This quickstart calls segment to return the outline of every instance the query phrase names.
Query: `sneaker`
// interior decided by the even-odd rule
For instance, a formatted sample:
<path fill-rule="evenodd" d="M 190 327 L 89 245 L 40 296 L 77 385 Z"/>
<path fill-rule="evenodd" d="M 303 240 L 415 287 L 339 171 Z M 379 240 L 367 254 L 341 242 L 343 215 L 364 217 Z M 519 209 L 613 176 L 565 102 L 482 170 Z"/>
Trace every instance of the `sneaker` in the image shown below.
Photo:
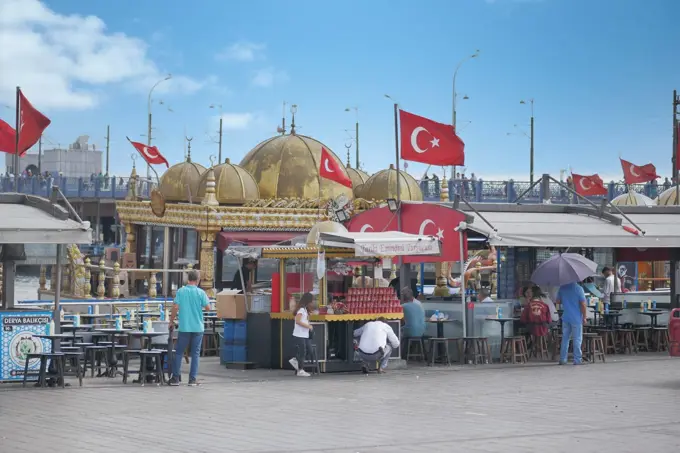
<path fill-rule="evenodd" d="M 565 361 L 561 361 L 560 360 L 559 365 L 566 365 L 566 362 Z"/>
<path fill-rule="evenodd" d="M 173 377 L 169 380 L 168 385 L 173 386 L 179 386 L 180 384 L 179 378 Z"/>
<path fill-rule="evenodd" d="M 299 366 L 298 362 L 296 358 L 291 358 L 289 361 L 289 362 L 293 368 L 297 371 L 299 371 Z"/>
<path fill-rule="evenodd" d="M 574 362 L 574 364 L 575 366 L 586 365 L 586 362 L 582 362 L 582 361 L 580 362 Z"/>
<path fill-rule="evenodd" d="M 196 381 L 198 380 L 194 379 L 190 379 L 188 383 L 188 386 L 195 387 L 202 385 Z"/>
<path fill-rule="evenodd" d="M 363 364 L 361 369 L 362 373 L 366 375 L 369 374 L 369 370 L 367 366 Z"/>
<path fill-rule="evenodd" d="M 307 372 L 303 370 L 299 370 L 297 373 L 297 376 L 304 377 L 310 377 L 311 375 Z"/>

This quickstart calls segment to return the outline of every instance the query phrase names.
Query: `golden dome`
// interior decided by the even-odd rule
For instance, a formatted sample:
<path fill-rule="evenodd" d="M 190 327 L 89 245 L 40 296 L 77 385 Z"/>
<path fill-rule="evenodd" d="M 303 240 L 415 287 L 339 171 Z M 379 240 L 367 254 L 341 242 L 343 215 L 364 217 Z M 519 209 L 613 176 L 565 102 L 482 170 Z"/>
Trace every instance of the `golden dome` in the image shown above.
<path fill-rule="evenodd" d="M 199 164 L 192 162 L 189 154 L 186 160 L 187 161 L 174 165 L 165 171 L 160 180 L 160 184 L 159 189 L 166 201 L 175 202 L 185 202 L 190 200 L 194 202 L 199 190 L 199 184 L 203 175 L 206 171 L 206 168 Z"/>
<path fill-rule="evenodd" d="M 247 201 L 259 199 L 259 189 L 252 175 L 238 165 L 231 164 L 230 160 L 228 157 L 225 162 L 212 168 L 215 179 L 215 193 L 217 201 L 221 204 L 242 204 Z M 208 173 L 206 170 L 201 179 L 198 188 L 196 199 L 200 202 L 205 196 Z"/>
<path fill-rule="evenodd" d="M 397 198 L 396 181 L 397 183 L 397 172 L 392 163 L 389 169 L 383 170 L 373 175 L 361 186 L 357 187 L 357 197 L 369 200 L 385 200 L 389 198 Z M 406 201 L 423 201 L 423 195 L 420 187 L 417 181 L 410 175 L 402 170 L 400 173 L 400 184 L 401 200 Z"/>
<path fill-rule="evenodd" d="M 611 200 L 611 204 L 618 206 L 653 206 L 656 204 L 654 200 L 642 194 L 637 192 L 632 191 L 620 195 Z"/>
<path fill-rule="evenodd" d="M 312 138 L 301 135 L 292 134 L 277 136 L 261 142 L 246 155 L 239 165 L 251 174 L 258 185 L 261 198 L 302 198 L 306 199 L 327 198 L 334 198 L 343 194 L 351 200 L 353 196 L 352 189 L 327 179 L 320 180 L 319 173 L 319 167 L 322 147 L 326 149 L 339 168 L 346 173 L 344 166 L 338 157 L 327 146 Z"/>
<path fill-rule="evenodd" d="M 676 206 L 680 205 L 680 200 L 678 196 L 678 189 L 676 185 L 662 192 L 656 199 L 658 205 L 663 206 Z"/>
<path fill-rule="evenodd" d="M 315 224 L 310 230 L 307 236 L 306 243 L 310 246 L 315 246 L 317 243 L 317 236 L 321 233 L 347 233 L 348 231 L 345 226 L 337 222 L 331 221 L 323 221 Z"/>
<path fill-rule="evenodd" d="M 359 169 L 354 169 L 349 164 L 346 166 L 346 170 L 352 182 L 354 194 L 355 198 L 359 198 L 358 191 L 357 193 L 357 188 L 365 183 L 370 177 L 368 174 Z"/>

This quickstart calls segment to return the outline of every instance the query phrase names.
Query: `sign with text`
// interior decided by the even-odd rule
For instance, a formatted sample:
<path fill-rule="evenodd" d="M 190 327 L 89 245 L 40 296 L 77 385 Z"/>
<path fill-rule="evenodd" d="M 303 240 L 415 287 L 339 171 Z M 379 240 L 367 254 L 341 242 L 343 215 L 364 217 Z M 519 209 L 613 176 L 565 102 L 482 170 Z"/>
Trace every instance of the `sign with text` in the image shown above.
<path fill-rule="evenodd" d="M 433 240 L 422 240 L 406 243 L 369 242 L 355 243 L 355 252 L 356 256 L 383 256 L 436 255 L 440 254 L 440 245 L 439 241 Z"/>
<path fill-rule="evenodd" d="M 0 381 L 22 380 L 26 361 L 28 354 L 49 352 L 51 347 L 51 341 L 37 338 L 32 335 L 46 335 L 47 326 L 52 318 L 52 313 L 45 311 L 30 312 L 0 313 L 0 324 L 2 328 L 0 332 Z M 39 359 L 30 359 L 29 364 L 29 371 L 36 371 L 39 366 Z"/>

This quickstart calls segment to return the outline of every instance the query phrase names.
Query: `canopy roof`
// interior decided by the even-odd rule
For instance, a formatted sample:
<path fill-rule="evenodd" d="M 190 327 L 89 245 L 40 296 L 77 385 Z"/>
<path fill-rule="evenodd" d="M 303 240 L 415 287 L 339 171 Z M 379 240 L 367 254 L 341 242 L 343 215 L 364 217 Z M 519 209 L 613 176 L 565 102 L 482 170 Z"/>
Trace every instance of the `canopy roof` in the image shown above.
<path fill-rule="evenodd" d="M 440 240 L 433 236 L 417 235 L 394 231 L 384 232 L 357 232 L 353 233 L 345 232 L 320 232 L 317 243 L 322 246 L 354 248 L 357 256 L 402 256 L 425 255 L 437 255 L 441 254 Z"/>
<path fill-rule="evenodd" d="M 70 219 L 68 213 L 63 207 L 44 198 L 21 194 L 0 194 L 0 244 L 90 244 L 92 240 L 92 232 L 89 222 L 78 222 Z"/>
<path fill-rule="evenodd" d="M 547 205 L 540 206 L 492 205 L 484 206 L 476 203 L 473 223 L 468 224 L 468 229 L 489 237 L 490 244 L 498 246 L 529 247 L 602 247 L 625 248 L 663 248 L 678 247 L 680 243 L 680 210 L 673 208 L 654 208 L 646 207 L 625 209 L 624 212 L 630 221 L 620 214 L 607 210 L 603 212 L 590 207 Z M 633 234 L 637 229 L 635 225 L 646 234 Z M 486 224 L 482 217 L 488 221 L 493 227 Z"/>

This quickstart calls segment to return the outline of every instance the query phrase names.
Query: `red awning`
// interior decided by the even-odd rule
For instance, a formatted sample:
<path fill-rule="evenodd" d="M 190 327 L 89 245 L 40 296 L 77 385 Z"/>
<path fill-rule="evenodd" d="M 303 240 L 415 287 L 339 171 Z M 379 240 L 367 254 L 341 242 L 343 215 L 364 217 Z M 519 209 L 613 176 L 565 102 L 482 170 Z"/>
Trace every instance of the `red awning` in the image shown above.
<path fill-rule="evenodd" d="M 235 242 L 241 243 L 252 246 L 267 246 L 276 244 L 304 234 L 300 232 L 284 232 L 242 231 L 234 231 L 230 232 L 220 232 L 217 238 L 217 246 L 220 251 L 224 251 L 230 245 Z"/>

